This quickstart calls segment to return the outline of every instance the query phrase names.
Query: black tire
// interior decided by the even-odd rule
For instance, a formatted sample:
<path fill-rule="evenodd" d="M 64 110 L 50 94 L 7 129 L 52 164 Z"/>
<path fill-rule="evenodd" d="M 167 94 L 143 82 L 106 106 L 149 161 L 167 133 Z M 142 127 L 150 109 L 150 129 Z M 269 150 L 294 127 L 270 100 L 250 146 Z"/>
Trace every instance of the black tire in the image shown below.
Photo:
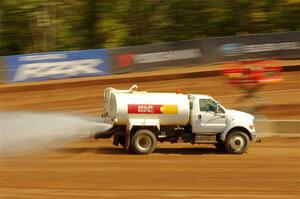
<path fill-rule="evenodd" d="M 241 154 L 247 151 L 247 150 L 249 146 L 249 138 L 247 134 L 245 132 L 241 131 L 234 131 L 230 133 L 229 133 L 226 138 L 224 143 L 226 151 L 231 154 Z"/>
<path fill-rule="evenodd" d="M 140 129 L 142 130 L 138 130 L 133 136 L 131 140 L 131 147 L 133 152 L 137 154 L 147 154 L 152 153 L 155 149 L 157 141 L 156 137 L 150 130 L 144 129 Z"/>

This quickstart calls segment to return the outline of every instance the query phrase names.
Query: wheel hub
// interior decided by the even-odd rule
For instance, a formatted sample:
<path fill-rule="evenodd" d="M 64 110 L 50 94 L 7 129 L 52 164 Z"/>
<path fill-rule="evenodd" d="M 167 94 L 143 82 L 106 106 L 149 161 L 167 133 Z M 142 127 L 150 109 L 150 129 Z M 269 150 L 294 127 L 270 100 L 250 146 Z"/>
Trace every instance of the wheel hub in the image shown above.
<path fill-rule="evenodd" d="M 235 145 L 240 145 L 241 144 L 240 140 L 236 140 L 235 143 Z"/>
<path fill-rule="evenodd" d="M 143 135 L 144 136 L 140 136 L 137 141 L 137 145 L 138 144 L 137 146 L 142 150 L 146 150 L 145 151 L 149 149 L 151 146 L 151 138 L 149 136 Z"/>
<path fill-rule="evenodd" d="M 232 137 L 230 144 L 233 150 L 234 149 L 235 151 L 239 151 L 243 149 L 245 145 L 245 141 L 243 137 L 239 135 L 235 135 L 237 136 Z"/>

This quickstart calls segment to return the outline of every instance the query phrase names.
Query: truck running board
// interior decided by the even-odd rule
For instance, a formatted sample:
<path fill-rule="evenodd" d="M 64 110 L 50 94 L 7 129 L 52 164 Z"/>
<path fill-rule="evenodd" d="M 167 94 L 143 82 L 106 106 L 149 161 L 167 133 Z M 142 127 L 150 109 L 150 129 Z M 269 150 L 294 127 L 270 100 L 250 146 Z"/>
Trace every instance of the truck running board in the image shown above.
<path fill-rule="evenodd" d="M 211 135 L 203 134 L 196 134 L 195 138 L 194 143 L 200 144 L 204 143 L 202 144 L 212 144 L 217 143 L 216 136 L 215 134 Z"/>

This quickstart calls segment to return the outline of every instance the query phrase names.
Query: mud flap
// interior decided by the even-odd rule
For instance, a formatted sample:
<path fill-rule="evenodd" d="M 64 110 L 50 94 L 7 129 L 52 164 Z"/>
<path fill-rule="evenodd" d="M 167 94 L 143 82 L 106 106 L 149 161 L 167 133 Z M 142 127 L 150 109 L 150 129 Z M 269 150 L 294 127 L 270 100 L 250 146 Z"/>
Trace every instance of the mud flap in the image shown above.
<path fill-rule="evenodd" d="M 128 151 L 130 151 L 130 144 L 131 138 L 130 133 L 126 133 L 125 140 L 125 147 L 124 148 Z"/>
<path fill-rule="evenodd" d="M 119 137 L 116 133 L 115 133 L 113 137 L 113 145 L 118 146 L 119 142 L 118 136 Z"/>

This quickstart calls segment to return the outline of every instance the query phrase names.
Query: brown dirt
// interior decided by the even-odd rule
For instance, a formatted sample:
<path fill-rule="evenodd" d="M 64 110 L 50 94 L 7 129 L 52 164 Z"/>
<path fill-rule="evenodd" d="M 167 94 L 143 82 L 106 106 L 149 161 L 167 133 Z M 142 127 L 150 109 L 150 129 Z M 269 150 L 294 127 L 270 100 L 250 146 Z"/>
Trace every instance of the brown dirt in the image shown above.
<path fill-rule="evenodd" d="M 154 154 L 146 156 L 128 155 L 120 148 L 113 147 L 110 140 L 86 140 L 68 145 L 54 152 L 17 157 L 0 157 L 0 198 L 56 198 L 132 198 L 213 198 L 300 198 L 300 138 L 281 138 L 275 137 L 264 139 L 262 144 L 253 143 L 247 153 L 242 155 L 230 155 L 221 153 L 210 146 L 204 145 L 202 149 L 198 145 L 176 144 L 161 144 Z M 197 68 L 186 68 L 186 71 L 196 71 L 187 75 L 180 68 L 178 73 L 168 69 L 160 71 L 144 73 L 98 78 L 83 78 L 68 80 L 49 81 L 42 83 L 32 83 L 1 85 L 0 89 L 1 95 L 0 110 L 5 111 L 19 110 L 76 112 L 97 115 L 101 115 L 103 99 L 103 91 L 106 87 L 110 86 L 120 89 L 127 89 L 133 84 L 138 84 L 142 90 L 169 92 L 175 92 L 178 88 L 184 93 L 205 93 L 213 96 L 227 107 L 238 108 L 243 104 L 237 101 L 243 94 L 240 90 L 232 85 L 227 84 L 223 77 L 198 77 Z M 285 72 L 283 82 L 267 85 L 259 91 L 257 95 L 264 96 L 267 100 L 268 105 L 263 109 L 263 113 L 269 118 L 288 119 L 300 119 L 300 72 Z"/>
<path fill-rule="evenodd" d="M 285 138 L 274 137 L 265 138 L 261 144 L 252 143 L 247 153 L 242 155 L 234 155 L 224 154 L 208 145 L 172 144 L 160 144 L 154 153 L 146 156 L 132 155 L 127 154 L 119 147 L 113 147 L 110 140 L 85 140 L 65 146 L 57 151 L 20 157 L 6 157 L 1 159 L 0 164 L 1 179 L 0 184 L 0 198 L 22 198 L 30 199 L 37 198 L 41 199 L 80 198 L 128 198 L 133 199 L 156 198 L 206 198 L 210 199 L 221 198 L 265 198 L 269 199 L 280 198 L 300 198 L 300 138 Z"/>

